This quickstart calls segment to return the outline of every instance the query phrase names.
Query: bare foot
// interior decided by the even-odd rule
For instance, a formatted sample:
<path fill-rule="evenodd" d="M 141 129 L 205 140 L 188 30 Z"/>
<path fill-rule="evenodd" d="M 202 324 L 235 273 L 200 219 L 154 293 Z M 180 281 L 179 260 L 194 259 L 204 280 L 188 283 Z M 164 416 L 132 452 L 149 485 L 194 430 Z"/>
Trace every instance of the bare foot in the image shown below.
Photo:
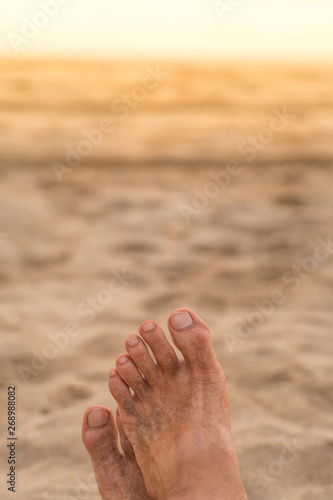
<path fill-rule="evenodd" d="M 136 461 L 133 449 L 126 436 L 118 414 L 117 415 L 117 426 L 112 414 L 108 408 L 101 406 L 96 406 L 88 409 L 84 414 L 82 430 L 82 437 L 91 459 L 100 493 L 103 500 L 150 500 L 144 484 L 142 474 Z M 124 454 L 121 454 L 118 448 L 118 431 L 119 429 L 120 439 Z"/>
<path fill-rule="evenodd" d="M 128 354 L 119 355 L 116 364 L 117 369 L 110 372 L 109 389 L 119 405 L 120 417 L 128 438 L 132 445 L 150 497 L 155 500 L 174 500 L 178 499 L 205 500 L 247 500 L 240 474 L 238 463 L 231 436 L 228 398 L 225 378 L 212 347 L 208 328 L 195 313 L 187 309 L 178 309 L 170 316 L 168 325 L 174 343 L 183 354 L 185 360 L 179 360 L 160 327 L 151 320 L 140 325 L 139 332 L 154 354 L 157 364 L 152 359 L 145 344 L 139 336 L 130 336 L 125 343 Z M 132 396 L 129 387 L 134 391 Z"/>

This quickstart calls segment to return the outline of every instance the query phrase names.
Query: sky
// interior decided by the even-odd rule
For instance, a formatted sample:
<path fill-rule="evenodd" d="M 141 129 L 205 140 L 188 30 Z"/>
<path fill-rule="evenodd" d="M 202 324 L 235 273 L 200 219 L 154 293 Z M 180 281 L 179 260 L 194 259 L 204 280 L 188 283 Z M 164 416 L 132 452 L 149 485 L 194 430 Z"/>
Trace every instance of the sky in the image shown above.
<path fill-rule="evenodd" d="M 0 10 L 0 56 L 43 56 L 47 55 L 75 57 L 154 56 L 184 58 L 209 58 L 248 57 L 310 59 L 333 59 L 333 0 L 117 0 L 15 0 L 3 1 Z"/>

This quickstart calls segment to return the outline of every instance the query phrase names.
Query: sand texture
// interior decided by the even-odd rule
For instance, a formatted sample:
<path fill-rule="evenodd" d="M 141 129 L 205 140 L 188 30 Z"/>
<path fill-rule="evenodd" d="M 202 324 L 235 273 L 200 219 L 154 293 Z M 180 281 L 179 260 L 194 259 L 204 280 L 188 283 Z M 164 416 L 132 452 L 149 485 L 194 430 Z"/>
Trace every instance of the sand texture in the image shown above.
<path fill-rule="evenodd" d="M 96 403 L 116 407 L 107 390 L 107 376 L 128 335 L 136 332 L 140 322 L 152 318 L 164 326 L 174 307 L 187 306 L 195 310 L 211 327 L 214 345 L 228 380 L 234 436 L 246 488 L 251 500 L 328 500 L 333 497 L 333 335 L 333 231 L 332 226 L 333 68 L 250 65 L 183 65 L 166 62 L 117 61 L 112 63 L 0 61 L 0 277 L 1 469 L 7 473 L 6 426 L 7 386 L 16 384 L 18 408 L 18 475 L 16 496 L 9 493 L 1 480 L 0 497 L 33 500 L 99 499 L 88 456 L 80 440 L 81 420 L 84 408 Z M 77 148 L 86 131 L 98 128 L 104 119 L 114 119 L 114 129 L 59 180 L 54 170 L 54 161 L 66 166 L 66 147 Z M 148 70 L 158 66 L 167 74 L 145 97 L 139 88 Z M 137 98 L 125 119 L 110 108 L 131 91 Z M 291 115 L 272 138 L 268 130 L 277 111 Z M 239 149 L 245 140 L 262 134 L 252 159 Z M 220 185 L 211 180 L 218 175 Z"/>

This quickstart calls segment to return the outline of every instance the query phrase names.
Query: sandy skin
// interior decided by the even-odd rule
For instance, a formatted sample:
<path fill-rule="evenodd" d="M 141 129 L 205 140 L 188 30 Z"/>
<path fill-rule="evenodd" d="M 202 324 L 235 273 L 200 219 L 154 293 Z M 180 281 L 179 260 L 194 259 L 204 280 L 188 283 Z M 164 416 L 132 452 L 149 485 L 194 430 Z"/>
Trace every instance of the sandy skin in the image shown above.
<path fill-rule="evenodd" d="M 109 389 L 119 406 L 117 418 L 124 454 L 120 454 L 116 444 L 116 424 L 108 409 L 99 407 L 90 408 L 85 415 L 83 427 L 83 440 L 91 457 L 101 495 L 104 500 L 128 499 L 135 500 L 150 498 L 154 500 L 200 500 L 204 498 L 224 500 L 245 500 L 246 497 L 232 440 L 227 389 L 224 375 L 215 355 L 207 325 L 190 309 L 176 309 L 169 318 L 168 325 L 173 342 L 185 359 L 180 361 L 161 328 L 154 321 L 146 321 L 139 328 L 140 336 L 130 336 L 126 341 L 127 354 L 121 354 L 116 361 L 116 368 L 110 371 Z M 149 354 L 146 344 L 152 349 L 156 363 Z"/>

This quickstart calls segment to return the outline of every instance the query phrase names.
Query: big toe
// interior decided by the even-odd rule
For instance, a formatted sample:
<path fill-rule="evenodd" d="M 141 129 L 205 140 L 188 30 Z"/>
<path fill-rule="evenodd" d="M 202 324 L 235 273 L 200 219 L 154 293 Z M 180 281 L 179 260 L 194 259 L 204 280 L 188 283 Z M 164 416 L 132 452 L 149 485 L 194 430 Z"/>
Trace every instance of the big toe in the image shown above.
<path fill-rule="evenodd" d="M 123 474 L 123 464 L 124 458 L 120 452 L 118 446 L 118 433 L 116 424 L 113 416 L 108 408 L 100 406 L 96 406 L 88 409 L 84 415 L 82 429 L 82 436 L 83 442 L 90 456 L 94 470 L 99 490 L 103 500 L 113 500 L 114 498 L 110 490 L 111 485 L 110 481 L 113 485 Z"/>
<path fill-rule="evenodd" d="M 220 372 L 221 370 L 212 345 L 210 333 L 207 326 L 191 309 L 182 308 L 174 311 L 169 318 L 168 325 L 173 341 L 182 354 L 187 365 L 199 372 L 212 373 Z"/>

